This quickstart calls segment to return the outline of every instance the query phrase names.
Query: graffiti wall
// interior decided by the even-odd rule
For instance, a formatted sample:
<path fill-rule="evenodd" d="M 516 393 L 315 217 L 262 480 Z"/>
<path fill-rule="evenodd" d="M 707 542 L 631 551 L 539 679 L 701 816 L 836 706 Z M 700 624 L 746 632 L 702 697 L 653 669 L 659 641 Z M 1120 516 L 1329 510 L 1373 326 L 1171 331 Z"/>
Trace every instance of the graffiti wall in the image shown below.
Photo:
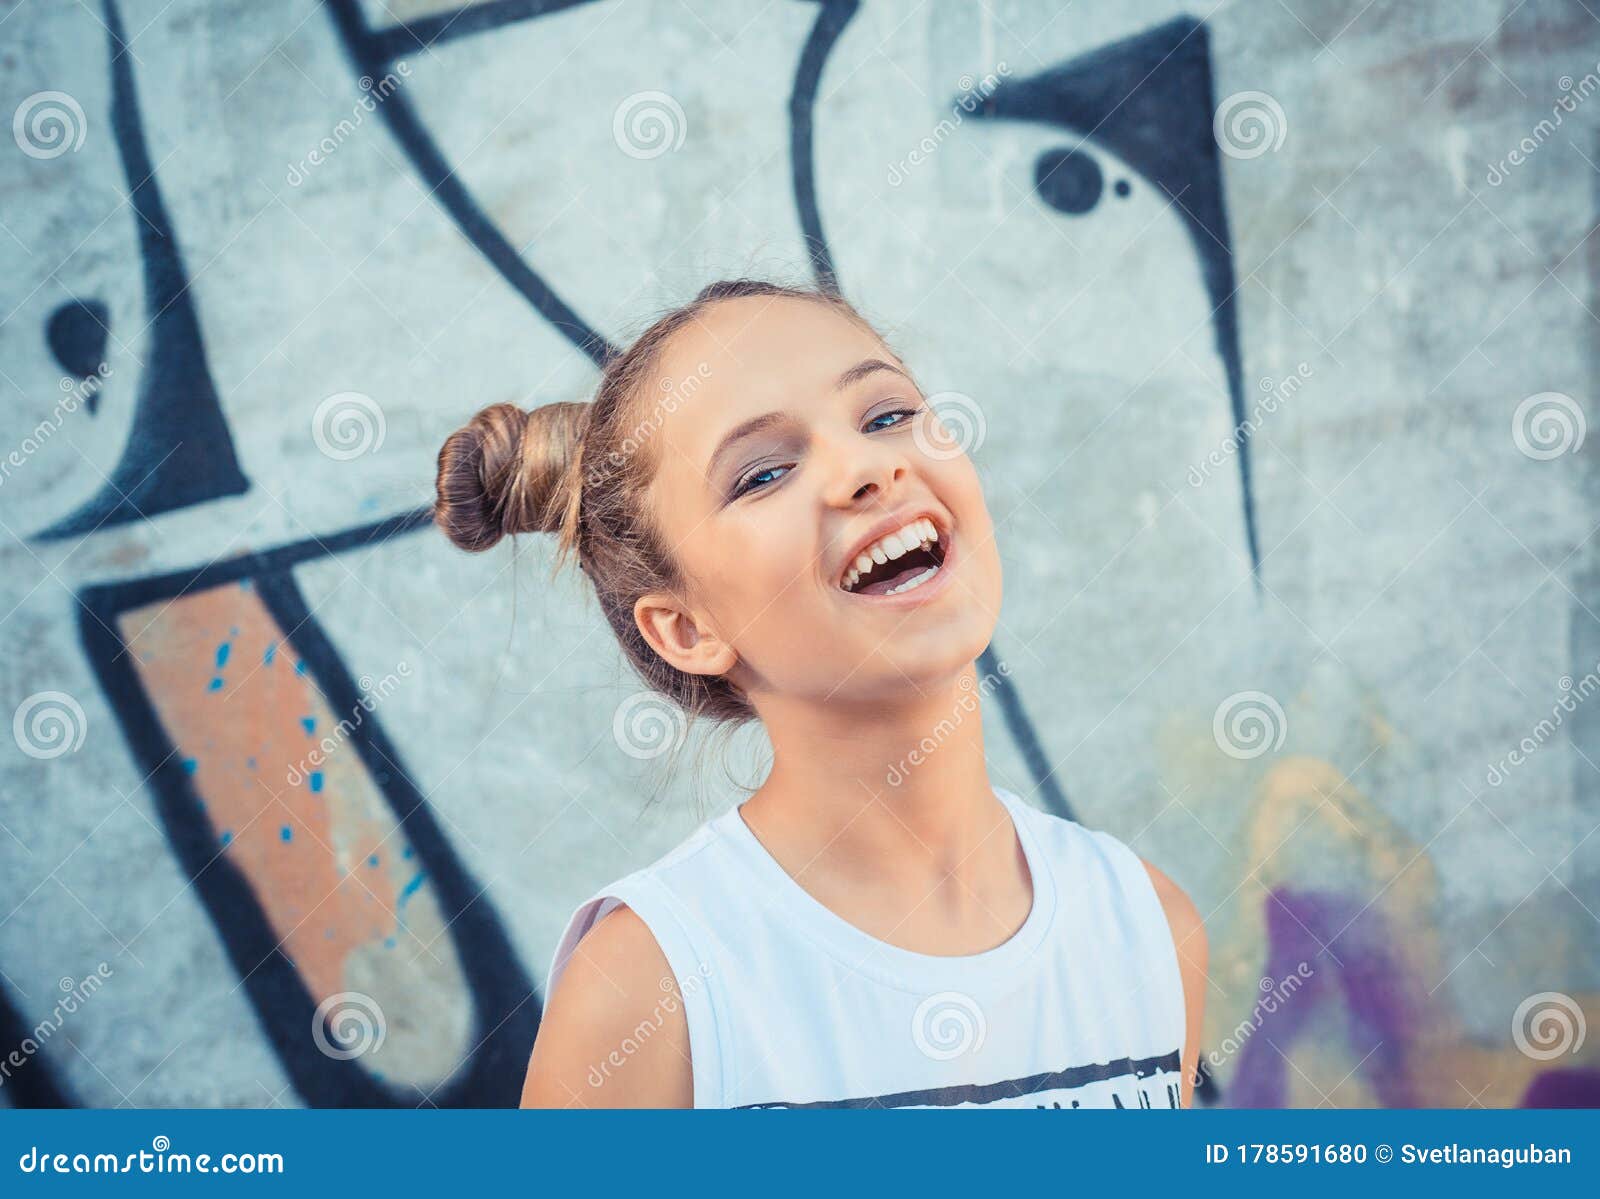
<path fill-rule="evenodd" d="M 835 285 L 862 306 L 945 406 L 984 474 L 1007 577 L 984 716 L 993 776 L 1041 807 L 1114 832 L 1179 880 L 1206 916 L 1213 949 L 1201 1099 L 1212 1104 L 1501 1106 L 1600 1103 L 1600 494 L 1585 422 L 1597 387 L 1600 23 L 1582 3 L 1228 3 L 845 0 L 646 2 L 363 0 L 19 0 L 0 11 L 0 85 L 13 136 L 0 155 L 0 716 L 0 1105 L 488 1105 L 514 1102 L 540 1014 L 544 968 L 567 914 L 598 885 L 656 857 L 761 775 L 759 735 L 712 740 L 638 692 L 593 604 L 539 542 L 468 559 L 425 522 L 440 441 L 479 406 L 584 398 L 607 351 L 715 276 L 754 273 Z"/>

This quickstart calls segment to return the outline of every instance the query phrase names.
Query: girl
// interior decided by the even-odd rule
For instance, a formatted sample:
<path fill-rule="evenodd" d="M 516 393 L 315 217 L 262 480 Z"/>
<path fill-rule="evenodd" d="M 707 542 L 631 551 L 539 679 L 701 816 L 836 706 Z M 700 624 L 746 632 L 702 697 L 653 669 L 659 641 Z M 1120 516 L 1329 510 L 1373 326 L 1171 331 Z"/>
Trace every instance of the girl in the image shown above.
<path fill-rule="evenodd" d="M 976 471 L 938 422 L 904 364 L 848 302 L 833 294 L 743 280 L 715 284 L 659 320 L 605 368 L 593 403 L 487 407 L 447 440 L 438 459 L 436 521 L 458 546 L 482 552 L 508 533 L 550 531 L 587 576 L 626 655 L 650 686 L 710 721 L 761 721 L 774 749 L 771 771 L 759 790 L 656 862 L 600 890 L 573 915 L 549 969 L 548 1000 L 523 1089 L 523 1106 L 1180 1107 L 1191 1095 L 1205 987 L 1206 939 L 1196 908 L 1169 879 L 1110 836 L 1040 812 L 986 776 L 976 660 L 991 638 L 1001 603 L 1001 565 Z"/>

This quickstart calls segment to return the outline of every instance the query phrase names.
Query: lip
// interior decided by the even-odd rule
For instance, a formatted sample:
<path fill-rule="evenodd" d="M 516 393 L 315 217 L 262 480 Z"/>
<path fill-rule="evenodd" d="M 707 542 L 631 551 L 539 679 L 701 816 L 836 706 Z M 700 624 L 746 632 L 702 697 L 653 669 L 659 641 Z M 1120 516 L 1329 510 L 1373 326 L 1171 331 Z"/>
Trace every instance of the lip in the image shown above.
<path fill-rule="evenodd" d="M 947 586 L 951 567 L 956 557 L 955 540 L 949 525 L 941 516 L 929 509 L 913 509 L 885 518 L 863 535 L 836 569 L 833 586 L 850 599 L 894 606 L 912 606 L 934 597 Z M 931 580 L 911 590 L 891 595 L 876 595 L 857 592 L 844 592 L 837 580 L 866 549 L 887 534 L 895 532 L 920 519 L 928 519 L 937 529 L 944 556 L 938 571 Z"/>

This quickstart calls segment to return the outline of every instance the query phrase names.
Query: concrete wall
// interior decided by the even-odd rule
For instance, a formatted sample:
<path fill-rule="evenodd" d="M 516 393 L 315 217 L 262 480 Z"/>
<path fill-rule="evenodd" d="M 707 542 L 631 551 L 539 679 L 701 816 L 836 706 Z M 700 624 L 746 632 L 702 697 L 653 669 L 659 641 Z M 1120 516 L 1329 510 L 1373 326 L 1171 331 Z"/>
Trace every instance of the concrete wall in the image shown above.
<path fill-rule="evenodd" d="M 1600 26 L 1581 3 L 905 3 L 485 4 L 458 14 L 425 0 L 92 0 L 81 6 L 30 0 L 0 20 L 0 85 L 17 144 L 0 155 L 2 709 L 14 718 L 0 757 L 0 1051 L 0 1104 L 508 1103 L 519 1087 L 549 953 L 568 913 L 591 889 L 664 851 L 761 770 L 758 737 L 707 750 L 699 787 L 682 767 L 650 806 L 673 721 L 645 702 L 577 581 L 547 582 L 548 545 L 467 560 L 418 523 L 441 437 L 482 404 L 581 398 L 605 349 L 716 275 L 751 272 L 837 279 L 963 421 L 999 526 L 1007 604 L 987 665 L 1009 672 L 984 711 L 995 781 L 1127 840 L 1186 886 L 1208 918 L 1210 1103 L 1508 1105 L 1597 1098 L 1600 680 L 1594 441 L 1582 438 L 1593 391 Z"/>

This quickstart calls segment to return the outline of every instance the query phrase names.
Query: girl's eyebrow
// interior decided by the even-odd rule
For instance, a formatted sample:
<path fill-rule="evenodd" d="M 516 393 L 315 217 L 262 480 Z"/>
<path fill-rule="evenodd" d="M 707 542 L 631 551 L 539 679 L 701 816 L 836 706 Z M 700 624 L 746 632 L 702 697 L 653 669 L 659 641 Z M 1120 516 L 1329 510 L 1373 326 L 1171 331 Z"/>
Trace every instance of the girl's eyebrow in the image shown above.
<path fill-rule="evenodd" d="M 887 371 L 900 375 L 910 381 L 909 377 L 898 367 L 882 359 L 868 358 L 845 370 L 834 383 L 834 391 L 842 391 L 876 372 Z"/>
<path fill-rule="evenodd" d="M 714 475 L 719 461 L 727 453 L 741 440 L 764 431 L 773 426 L 785 423 L 789 419 L 786 413 L 771 411 L 742 422 L 727 433 L 720 441 L 709 461 L 706 470 L 707 477 Z"/>

